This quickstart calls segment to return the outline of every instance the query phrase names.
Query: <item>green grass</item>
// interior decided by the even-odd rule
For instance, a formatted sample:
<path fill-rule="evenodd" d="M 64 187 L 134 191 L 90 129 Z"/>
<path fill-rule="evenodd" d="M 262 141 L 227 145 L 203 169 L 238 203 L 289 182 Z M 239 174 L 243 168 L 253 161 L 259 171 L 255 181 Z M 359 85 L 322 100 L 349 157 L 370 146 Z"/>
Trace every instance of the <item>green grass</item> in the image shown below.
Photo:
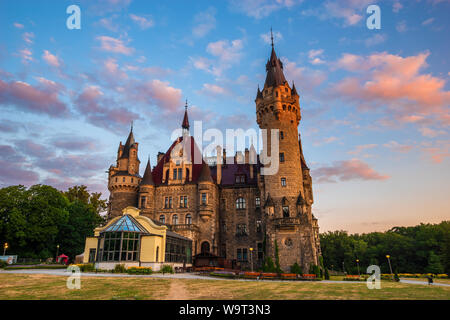
<path fill-rule="evenodd" d="M 423 299 L 450 300 L 450 287 L 444 287 L 398 283 L 389 281 L 383 281 L 380 290 L 369 290 L 365 283 L 344 283 L 259 281 L 173 279 L 145 278 L 81 277 L 81 290 L 69 290 L 66 286 L 66 277 L 49 275 L 11 274 L 0 274 L 0 300 L 11 299 L 85 299 L 89 300 L 132 299 L 176 299 L 177 292 L 183 292 L 183 297 L 191 299 L 264 299 L 281 299 L 286 300 L 311 299 Z"/>

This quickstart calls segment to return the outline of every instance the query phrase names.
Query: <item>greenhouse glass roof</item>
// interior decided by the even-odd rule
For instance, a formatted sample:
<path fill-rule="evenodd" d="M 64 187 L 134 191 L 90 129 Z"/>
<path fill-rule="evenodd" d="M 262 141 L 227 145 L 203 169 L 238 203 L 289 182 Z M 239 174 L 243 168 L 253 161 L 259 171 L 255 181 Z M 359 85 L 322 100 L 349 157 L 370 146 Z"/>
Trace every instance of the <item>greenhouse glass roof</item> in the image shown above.
<path fill-rule="evenodd" d="M 106 228 L 103 232 L 129 232 L 148 233 L 148 231 L 131 216 L 129 215 L 124 215 L 119 219 L 115 222 Z"/>

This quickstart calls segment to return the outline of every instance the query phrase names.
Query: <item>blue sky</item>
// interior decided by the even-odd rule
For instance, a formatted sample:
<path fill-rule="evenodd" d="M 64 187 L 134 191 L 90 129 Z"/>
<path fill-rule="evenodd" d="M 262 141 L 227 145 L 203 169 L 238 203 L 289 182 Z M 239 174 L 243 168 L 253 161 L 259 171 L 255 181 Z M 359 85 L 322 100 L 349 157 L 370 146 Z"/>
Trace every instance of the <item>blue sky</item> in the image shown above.
<path fill-rule="evenodd" d="M 256 128 L 255 100 L 257 85 L 264 86 L 265 65 L 270 53 L 270 27 L 274 30 L 276 52 L 284 63 L 285 75 L 289 82 L 294 81 L 301 97 L 302 119 L 300 126 L 305 156 L 312 170 L 315 201 L 314 210 L 323 231 L 341 229 L 357 232 L 386 229 L 396 225 L 411 225 L 421 222 L 436 222 L 450 218 L 449 183 L 449 101 L 449 24 L 450 2 L 441 0 L 403 1 L 397 0 L 375 1 L 302 1 L 288 0 L 172 1 L 168 2 L 129 0 L 76 1 L 50 0 L 44 1 L 0 0 L 0 131 L 3 138 L 0 147 L 0 185 L 47 183 L 62 189 L 75 184 L 87 184 L 92 191 L 101 191 L 107 196 L 105 171 L 114 163 L 119 141 L 125 141 L 132 120 L 136 139 L 140 144 L 139 155 L 143 163 L 149 154 L 154 166 L 158 151 L 165 151 L 170 145 L 170 133 L 181 125 L 185 98 L 189 101 L 190 121 L 201 120 L 204 128 Z M 381 30 L 369 30 L 366 26 L 366 7 L 375 3 L 381 8 Z M 81 30 L 68 30 L 66 8 L 74 3 L 81 8 Z"/>

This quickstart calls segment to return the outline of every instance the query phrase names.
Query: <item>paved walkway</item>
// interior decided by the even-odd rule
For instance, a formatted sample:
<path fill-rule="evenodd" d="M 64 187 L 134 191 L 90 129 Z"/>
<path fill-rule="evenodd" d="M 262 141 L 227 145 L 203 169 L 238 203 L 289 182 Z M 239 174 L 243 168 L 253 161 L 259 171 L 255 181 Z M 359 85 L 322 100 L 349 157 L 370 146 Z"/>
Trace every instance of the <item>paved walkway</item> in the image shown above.
<path fill-rule="evenodd" d="M 281 282 L 285 282 L 296 281 L 294 280 L 265 280 L 243 279 L 231 279 L 215 277 L 205 276 L 199 274 L 193 273 L 164 274 L 157 273 L 150 275 L 133 275 L 125 274 L 103 273 L 82 273 L 82 276 L 89 277 L 124 277 L 153 278 L 180 279 L 189 279 L 212 280 L 242 281 L 267 281 L 272 282 L 276 281 Z M 21 269 L 17 270 L 0 270 L 0 274 L 4 273 L 21 274 L 42 274 L 60 276 L 68 276 L 71 274 L 65 269 Z M 311 283 L 344 283 L 348 284 L 357 283 L 365 283 L 365 281 L 341 281 L 324 280 Z M 428 282 L 402 279 L 399 281 L 403 283 L 419 285 L 428 285 Z M 450 287 L 450 284 L 438 283 L 435 282 L 431 285 Z"/>

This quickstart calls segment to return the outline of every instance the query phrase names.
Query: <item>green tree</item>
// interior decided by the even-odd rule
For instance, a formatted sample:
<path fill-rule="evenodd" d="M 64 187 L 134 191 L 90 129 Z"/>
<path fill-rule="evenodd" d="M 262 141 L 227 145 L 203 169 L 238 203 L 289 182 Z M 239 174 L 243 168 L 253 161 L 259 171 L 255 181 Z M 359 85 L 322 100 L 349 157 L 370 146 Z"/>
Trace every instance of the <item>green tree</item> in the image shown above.
<path fill-rule="evenodd" d="M 428 263 L 426 270 L 427 273 L 440 274 L 444 272 L 444 269 L 442 265 L 438 255 L 436 255 L 432 250 L 429 254 Z"/>

